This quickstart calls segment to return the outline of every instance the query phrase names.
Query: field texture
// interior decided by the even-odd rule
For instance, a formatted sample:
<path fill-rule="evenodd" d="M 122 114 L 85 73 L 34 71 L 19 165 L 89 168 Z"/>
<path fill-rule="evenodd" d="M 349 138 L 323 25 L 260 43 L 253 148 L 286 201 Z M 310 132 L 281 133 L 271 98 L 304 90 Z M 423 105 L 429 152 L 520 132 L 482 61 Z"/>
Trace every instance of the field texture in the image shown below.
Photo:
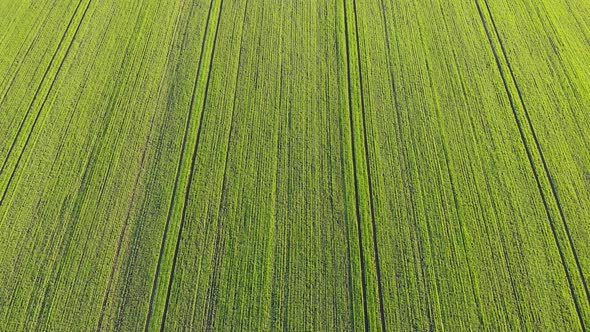
<path fill-rule="evenodd" d="M 0 331 L 363 331 L 589 331 L 590 323 L 590 1 L 579 0 L 0 0 Z"/>

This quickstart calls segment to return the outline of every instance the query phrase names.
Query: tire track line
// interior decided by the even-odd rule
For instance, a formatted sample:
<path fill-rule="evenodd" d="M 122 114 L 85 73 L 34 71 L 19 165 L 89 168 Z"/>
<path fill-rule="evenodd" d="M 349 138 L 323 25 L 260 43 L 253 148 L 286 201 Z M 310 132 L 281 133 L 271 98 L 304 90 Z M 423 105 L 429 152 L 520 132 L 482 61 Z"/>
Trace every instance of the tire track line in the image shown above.
<path fill-rule="evenodd" d="M 10 157 L 22 130 L 24 123 L 28 117 L 31 111 L 39 93 L 52 66 L 61 48 L 70 29 L 75 17 L 78 12 L 81 5 L 84 0 L 80 0 L 73 13 L 53 55 L 45 71 L 33 97 L 24 118 L 23 119 L 20 124 L 17 132 L 0 170 L 0 175 L 4 170 L 7 162 Z M 25 57 L 28 55 L 32 48 L 34 42 L 32 42 L 27 51 Z M 12 80 L 10 86 L 12 83 L 16 77 L 16 73 Z M 7 90 L 2 99 L 2 101 L 8 92 Z M 59 68 L 54 79 L 58 76 Z M 39 36 L 33 40 L 36 41 Z M 70 43 L 73 43 L 74 37 Z M 64 56 L 64 60 L 67 54 L 67 52 Z"/>
<path fill-rule="evenodd" d="M 551 190 L 557 205 L 560 216 L 563 222 L 568 239 L 584 288 L 588 301 L 590 301 L 590 293 L 574 244 L 569 227 L 566 220 L 562 205 L 559 199 L 556 186 L 548 166 L 539 141 L 535 131 L 526 105 L 522 93 L 507 55 L 503 42 L 501 38 L 487 0 L 484 0 L 493 27 L 497 37 L 504 57 L 511 76 L 517 91 L 518 98 L 524 111 L 527 123 L 531 131 L 534 142 L 540 156 L 545 174 L 550 184 Z"/>
<path fill-rule="evenodd" d="M 476 6 L 494 56 L 496 64 L 500 73 L 519 132 L 522 141 L 539 191 L 542 199 L 546 214 L 549 220 L 553 236 L 556 243 L 562 264 L 564 268 L 571 294 L 582 329 L 586 331 L 581 305 L 575 291 L 575 287 L 566 262 L 564 251 L 558 237 L 554 219 L 551 214 L 547 197 L 543 190 L 539 174 L 535 165 L 531 150 L 527 143 L 522 123 L 517 114 L 515 98 L 511 93 L 507 77 L 500 60 L 500 56 L 493 42 L 492 33 L 489 28 L 479 1 L 475 0 Z M 507 64 L 512 79 L 517 91 L 517 95 L 523 108 L 526 120 L 532 133 L 536 148 L 540 156 L 546 176 L 550 183 L 553 194 L 569 240 L 572 247 L 572 252 L 578 268 L 587 297 L 588 297 L 588 290 L 571 237 L 567 224 L 564 217 L 561 205 L 557 197 L 556 191 L 535 133 L 525 104 L 520 90 L 518 86 L 511 66 L 508 60 L 505 49 L 490 11 L 487 1 L 483 0 L 491 18 L 493 27 L 500 45 L 502 53 Z"/>
<path fill-rule="evenodd" d="M 192 158 L 189 173 L 188 181 L 185 192 L 184 202 L 178 235 L 176 239 L 176 244 L 172 264 L 171 273 L 169 279 L 164 310 L 160 330 L 164 331 L 169 305 L 171 293 L 180 244 L 187 211 L 186 207 L 188 203 L 194 175 L 194 170 L 196 162 L 196 158 L 202 131 L 203 118 L 205 111 L 210 83 L 213 63 L 221 18 L 221 16 L 223 9 L 223 1 L 221 1 L 218 14 L 213 42 L 207 76 L 207 80 L 203 97 L 203 103 L 200 115 L 199 125 L 196 138 L 195 146 L 192 153 Z M 209 15 L 207 26 L 209 23 L 210 17 Z M 196 87 L 193 96 L 194 97 L 196 93 Z"/>
<path fill-rule="evenodd" d="M 13 180 L 27 146 L 31 138 L 39 118 L 58 77 L 66 58 L 67 58 L 76 38 L 80 28 L 86 16 L 92 0 L 88 0 L 87 4 L 77 25 L 71 40 L 68 45 L 64 55 L 58 67 L 54 77 L 41 104 L 33 122 L 29 134 L 28 134 L 15 165 L 9 178 L 3 189 L 3 192 L 0 198 L 0 206 L 2 205 L 6 197 L 9 188 Z M 80 0 L 59 43 L 57 48 L 51 59 L 50 64 L 47 68 L 36 91 L 26 114 L 19 126 L 19 128 L 7 155 L 0 170 L 0 175 L 4 173 L 5 168 L 23 128 L 25 122 L 31 112 L 47 76 L 55 61 L 60 49 L 66 38 L 74 20 L 82 4 L 83 0 Z"/>
<path fill-rule="evenodd" d="M 149 331 L 149 325 L 152 318 L 154 306 L 154 299 L 156 295 L 159 280 L 162 261 L 164 255 L 165 245 L 167 241 L 168 233 L 176 200 L 182 167 L 186 152 L 189 129 L 192 122 L 194 105 L 195 104 L 198 82 L 201 75 L 202 64 L 208 38 L 209 27 L 211 19 L 211 14 L 215 0 L 211 0 L 208 11 L 203 37 L 195 81 L 193 85 L 193 90 L 189 107 L 189 113 L 186 121 L 180 155 L 176 171 L 172 196 L 168 211 L 163 237 L 161 242 L 157 265 L 156 268 L 154 281 L 152 287 L 147 317 L 145 322 L 144 331 Z M 199 140 L 204 110 L 204 106 L 200 115 L 199 122 L 199 130 L 197 136 L 197 146 Z M 192 18 L 195 6 L 192 6 L 188 21 Z M 165 308 L 163 319 L 167 313 Z M 167 295 L 166 307 L 168 303 L 168 297 Z M 162 329 L 164 324 L 164 319 L 162 322 Z M 196 147 L 194 153 L 196 152 Z"/>
<path fill-rule="evenodd" d="M 347 0 L 344 0 L 344 18 L 346 46 L 347 79 L 349 116 L 351 136 L 352 160 L 354 177 L 355 199 L 356 203 L 355 205 L 357 224 L 357 230 L 359 242 L 360 257 L 362 285 L 362 292 L 365 328 L 366 332 L 370 330 L 369 321 L 368 308 L 366 296 L 367 290 L 366 273 L 363 242 L 362 237 L 361 221 L 360 202 L 358 191 L 359 186 L 358 181 L 356 158 L 356 154 L 354 129 L 353 112 L 351 67 L 350 44 L 350 38 L 348 16 Z"/>
<path fill-rule="evenodd" d="M 385 313 L 383 297 L 381 272 L 377 236 L 377 227 L 375 217 L 375 211 L 373 197 L 373 187 L 371 178 L 370 155 L 368 150 L 369 146 L 367 134 L 367 125 L 365 103 L 363 88 L 363 75 L 360 46 L 357 9 L 356 0 L 353 0 L 353 11 L 355 19 L 356 41 L 357 52 L 361 102 L 361 106 L 364 137 L 366 169 L 367 169 L 368 183 L 369 197 L 371 214 L 372 230 L 372 234 L 374 249 L 375 261 L 377 277 L 380 317 L 382 331 L 386 331 Z"/>

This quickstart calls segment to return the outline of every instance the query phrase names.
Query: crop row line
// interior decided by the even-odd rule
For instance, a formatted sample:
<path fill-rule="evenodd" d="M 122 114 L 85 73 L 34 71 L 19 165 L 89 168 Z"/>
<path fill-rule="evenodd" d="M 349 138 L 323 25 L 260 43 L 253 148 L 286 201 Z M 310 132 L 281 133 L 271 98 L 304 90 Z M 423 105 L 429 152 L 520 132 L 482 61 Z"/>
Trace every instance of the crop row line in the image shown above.
<path fill-rule="evenodd" d="M 85 161 L 83 169 L 84 169 L 79 187 L 76 191 L 78 193 L 74 202 L 71 215 L 68 221 L 75 221 L 79 218 L 83 208 L 83 202 L 87 196 L 87 190 L 97 164 L 92 162 L 102 151 L 108 140 L 99 140 L 92 144 L 88 156 Z M 113 92 L 109 98 L 107 110 L 100 122 L 102 124 L 99 137 L 105 136 L 110 126 L 115 115 L 117 97 L 120 89 Z M 64 237 L 66 240 L 61 246 L 65 248 L 62 252 L 66 252 L 71 245 L 74 228 L 70 227 L 65 227 L 68 231 Z M 112 278 L 114 274 L 112 270 L 111 276 L 103 304 L 103 308 L 99 316 L 99 321 L 97 330 L 101 330 L 101 326 L 104 313 L 104 306 L 111 290 L 111 286 Z M 121 72 L 130 57 L 126 56 L 131 52 L 131 41 L 126 44 L 123 60 L 117 72 Z M 60 275 L 64 266 L 55 264 L 51 275 L 55 275 L 57 269 L 57 275 Z M 70 117 L 68 123 L 64 132 L 68 132 L 75 110 Z M 124 77 L 120 76 L 114 86 L 117 87 L 123 85 L 118 83 L 122 83 Z M 103 182 L 99 197 L 97 201 L 100 201 L 104 192 L 104 182 Z M 111 163 L 107 171 L 106 180 L 111 172 Z M 118 246 L 116 256 L 118 257 L 120 250 L 120 246 Z M 117 264 L 117 258 L 113 265 L 113 269 Z M 123 228 L 123 235 L 127 226 L 127 224 Z M 46 306 L 44 301 L 42 307 Z M 38 313 L 41 315 L 43 309 Z M 82 86 L 86 86 L 86 81 Z M 85 246 L 89 241 L 85 241 Z M 45 289 L 49 289 L 48 285 Z"/>
<path fill-rule="evenodd" d="M 101 312 L 99 318 L 96 331 L 103 331 L 102 326 L 106 312 L 109 297 L 112 291 L 115 274 L 116 273 L 124 238 L 128 228 L 131 216 L 133 204 L 129 204 L 123 226 L 118 238 L 114 261 L 110 272 L 108 284 L 106 288 L 106 292 L 104 296 L 101 308 Z M 137 174 L 134 185 L 130 202 L 134 202 L 136 196 L 141 178 L 141 172 Z M 143 169 L 148 151 L 147 143 L 142 153 L 140 165 L 140 169 Z M 146 142 L 148 143 L 153 133 L 153 128 L 154 122 L 152 118 L 149 131 L 150 133 Z"/>
<path fill-rule="evenodd" d="M 129 206 L 124 221 L 123 226 L 120 232 L 114 257 L 105 293 L 103 299 L 100 313 L 97 325 L 96 331 L 103 331 L 102 327 L 105 316 L 109 298 L 111 293 L 123 244 L 125 235 L 129 226 L 132 210 L 132 205 L 138 192 L 138 188 L 141 177 L 141 171 L 136 177 Z M 145 15 L 147 15 L 146 3 L 142 0 L 139 5 L 139 14 L 131 34 L 132 37 L 138 36 L 140 31 L 146 26 Z M 129 56 L 135 46 L 133 38 L 126 44 L 125 55 L 117 73 L 123 73 L 128 60 L 133 58 Z M 150 121 L 149 134 L 145 144 L 140 163 L 142 170 L 146 159 L 148 150 L 147 145 L 153 133 L 154 121 L 153 116 Z M 112 104 L 109 108 L 115 108 L 115 103 L 119 94 L 116 90 L 111 97 Z M 143 68 L 147 54 L 145 48 L 138 68 Z M 151 39 L 155 29 L 150 29 L 146 39 L 148 44 Z M 111 167 L 110 165 L 105 179 L 109 177 Z M 127 114 L 129 110 L 128 108 L 123 118 L 128 118 Z M 100 198 L 105 191 L 101 189 Z M 116 84 L 115 87 L 121 86 Z M 104 138 L 104 135 L 99 136 Z"/>
<path fill-rule="evenodd" d="M 31 138 L 46 102 L 53 88 L 65 61 L 72 47 L 83 21 L 84 21 L 92 0 L 88 1 L 79 21 L 76 25 L 72 38 L 69 42 L 64 55 L 60 61 L 54 76 L 45 95 L 25 140 L 24 144 L 20 152 L 15 165 L 7 182 L 4 186 L 3 191 L 0 197 L 0 205 L 2 205 L 6 197 L 9 188 L 13 180 L 27 146 Z M 63 45 L 84 0 L 80 0 L 65 30 L 45 72 L 42 78 L 25 115 L 19 126 L 19 128 L 11 145 L 4 161 L 0 169 L 0 176 L 6 171 L 6 166 L 12 154 L 23 129 L 25 123 L 34 107 L 33 107 L 36 100 L 43 87 L 47 77 L 57 58 L 57 56 Z"/>
<path fill-rule="evenodd" d="M 226 147 L 226 154 L 224 164 L 224 170 L 221 190 L 221 196 L 219 201 L 216 234 L 212 267 L 212 276 L 209 284 L 207 297 L 207 309 L 203 329 L 208 331 L 213 329 L 212 322 L 214 314 L 214 310 L 216 298 L 215 288 L 217 287 L 218 279 L 219 267 L 221 263 L 221 248 L 223 243 L 222 234 L 222 219 L 221 212 L 223 204 L 226 199 L 229 160 L 232 140 L 231 138 L 234 131 L 236 107 L 238 95 L 238 89 L 240 82 L 240 65 L 242 61 L 244 48 L 243 49 L 244 32 L 242 32 L 240 39 L 240 49 L 237 61 L 238 65 L 238 71 L 234 89 L 234 93 L 230 118 L 230 125 L 228 137 L 228 141 Z M 244 11 L 242 26 L 243 30 L 246 22 L 247 12 L 249 2 L 246 0 Z"/>
<path fill-rule="evenodd" d="M 536 183 L 542 199 L 544 206 L 565 272 L 571 293 L 582 329 L 586 330 L 580 302 L 576 293 L 574 284 L 566 260 L 564 251 L 558 237 L 554 218 L 551 214 L 547 195 L 543 189 L 540 178 L 543 176 L 548 180 L 551 190 L 551 195 L 555 201 L 559 212 L 559 216 L 562 220 L 571 250 L 576 264 L 577 270 L 580 276 L 586 296 L 590 302 L 590 295 L 573 241 L 556 188 L 544 156 L 521 91 L 516 79 L 503 42 L 495 22 L 487 0 L 483 0 L 493 28 L 493 33 L 489 27 L 479 0 L 475 0 L 477 9 L 493 53 L 495 60 L 497 66 L 504 85 L 519 132 L 522 141 L 535 178 Z M 535 146 L 530 147 L 525 134 L 522 122 L 518 115 L 515 98 L 523 109 L 526 124 L 530 131 Z M 497 38 L 501 53 L 506 64 L 510 77 L 508 77 L 501 62 L 499 53 L 493 41 L 492 33 Z M 540 175 L 531 150 L 534 148 L 539 155 L 544 173 Z M 516 89 L 516 98 L 511 91 L 508 80 L 511 80 Z"/>
<path fill-rule="evenodd" d="M 285 136 L 281 135 L 283 127 L 279 117 L 277 128 L 276 143 L 275 147 L 276 151 L 275 175 L 275 181 L 273 197 L 274 201 L 273 207 L 274 227 L 272 241 L 272 246 L 276 247 L 275 234 L 279 234 L 281 224 L 278 221 L 278 217 L 280 185 L 280 172 L 281 168 L 279 165 L 281 162 L 282 148 L 281 139 L 284 137 L 290 137 L 290 134 Z M 280 47 L 278 48 L 280 56 L 278 107 L 279 110 L 283 110 L 284 98 L 284 61 L 283 57 L 284 37 L 283 33 L 285 21 L 280 24 L 279 36 L 280 40 Z M 288 285 L 289 265 L 290 243 L 288 234 L 285 239 L 285 259 L 286 263 L 283 278 L 285 281 L 283 299 L 285 309 L 283 319 L 283 329 L 288 329 L 288 295 L 289 289 Z M 277 288 L 279 274 L 275 273 L 272 278 L 271 293 Z M 274 296 L 271 295 L 270 306 L 271 317 L 272 317 L 274 309 L 279 307 L 276 304 Z M 284 3 L 281 3 L 280 12 L 281 17 L 284 17 Z M 270 328 L 275 329 L 272 318 L 271 319 Z M 290 181 L 288 181 L 288 193 L 292 192 L 290 189 Z M 269 255 L 272 253 L 276 260 L 276 254 L 269 250 Z M 287 235 L 289 231 L 285 226 L 285 232 Z M 290 133 L 290 129 L 287 125 L 287 132 Z M 287 152 L 287 160 L 291 157 Z M 290 145 L 290 140 L 287 140 L 287 145 Z M 287 195 L 287 203 L 289 200 L 289 195 Z M 289 147 L 286 151 L 292 151 Z M 290 165 L 289 161 L 286 165 Z M 291 205 L 288 202 L 287 206 Z"/>

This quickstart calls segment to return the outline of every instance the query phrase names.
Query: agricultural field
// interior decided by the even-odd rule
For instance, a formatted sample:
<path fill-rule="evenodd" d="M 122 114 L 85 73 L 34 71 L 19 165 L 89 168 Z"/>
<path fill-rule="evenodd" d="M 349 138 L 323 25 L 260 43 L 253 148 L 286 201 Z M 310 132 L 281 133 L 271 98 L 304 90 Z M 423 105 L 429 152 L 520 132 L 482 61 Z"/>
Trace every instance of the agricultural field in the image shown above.
<path fill-rule="evenodd" d="M 590 331 L 590 2 L 582 0 L 180 0 L 0 0 L 0 331 Z"/>

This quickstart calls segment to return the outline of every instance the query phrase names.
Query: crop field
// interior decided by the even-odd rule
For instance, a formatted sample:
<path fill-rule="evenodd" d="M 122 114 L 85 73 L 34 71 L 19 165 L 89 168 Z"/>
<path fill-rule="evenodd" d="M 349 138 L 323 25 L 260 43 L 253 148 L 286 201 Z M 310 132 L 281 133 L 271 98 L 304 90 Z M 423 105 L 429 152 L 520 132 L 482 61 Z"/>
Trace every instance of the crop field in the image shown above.
<path fill-rule="evenodd" d="M 0 331 L 589 331 L 590 327 L 590 1 L 575 0 L 0 0 Z"/>

